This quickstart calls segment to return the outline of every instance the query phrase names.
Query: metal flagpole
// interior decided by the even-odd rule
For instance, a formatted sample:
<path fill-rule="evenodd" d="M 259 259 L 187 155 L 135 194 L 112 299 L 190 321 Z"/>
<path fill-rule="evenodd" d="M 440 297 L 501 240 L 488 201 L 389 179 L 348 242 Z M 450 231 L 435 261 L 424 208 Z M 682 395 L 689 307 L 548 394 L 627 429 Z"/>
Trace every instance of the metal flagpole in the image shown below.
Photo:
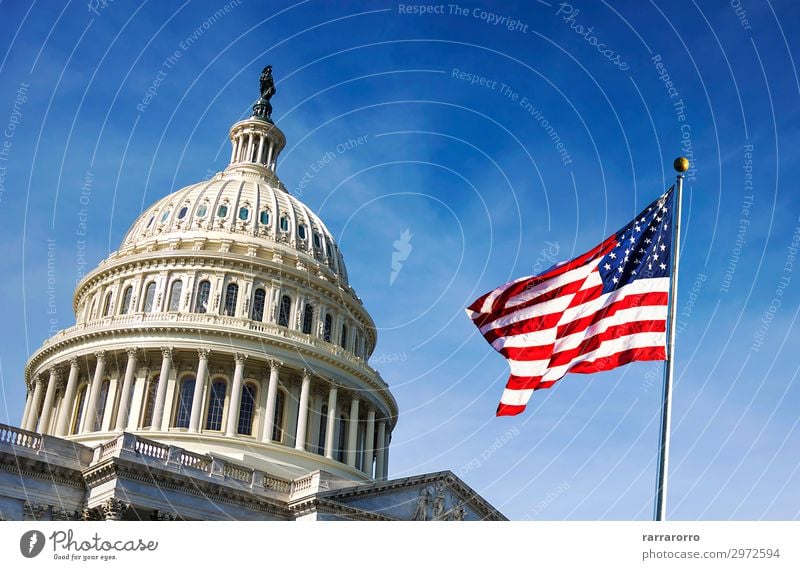
<path fill-rule="evenodd" d="M 677 306 L 678 271 L 679 265 L 681 215 L 683 174 L 689 168 L 689 161 L 682 156 L 674 160 L 673 166 L 678 173 L 676 179 L 673 224 L 673 235 L 669 301 L 667 356 L 664 369 L 664 381 L 662 401 L 662 411 L 660 435 L 660 451 L 658 469 L 654 521 L 666 521 L 666 497 L 667 491 L 672 395 L 672 389 L 674 369 L 675 329 Z"/>

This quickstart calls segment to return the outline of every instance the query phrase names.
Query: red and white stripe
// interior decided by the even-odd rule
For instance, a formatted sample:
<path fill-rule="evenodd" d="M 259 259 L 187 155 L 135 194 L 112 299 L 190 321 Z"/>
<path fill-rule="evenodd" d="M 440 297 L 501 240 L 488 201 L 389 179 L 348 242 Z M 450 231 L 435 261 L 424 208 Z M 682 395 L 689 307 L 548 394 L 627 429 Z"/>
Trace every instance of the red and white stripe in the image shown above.
<path fill-rule="evenodd" d="M 482 296 L 467 309 L 467 313 L 490 344 L 509 361 L 511 374 L 498 406 L 497 415 L 516 415 L 523 411 L 534 390 L 548 388 L 569 372 L 588 373 L 609 370 L 636 360 L 666 360 L 666 330 L 669 277 L 637 279 L 611 293 L 604 293 L 598 266 L 604 256 L 617 245 L 614 235 L 594 249 L 541 275 L 519 279 L 506 284 Z"/>

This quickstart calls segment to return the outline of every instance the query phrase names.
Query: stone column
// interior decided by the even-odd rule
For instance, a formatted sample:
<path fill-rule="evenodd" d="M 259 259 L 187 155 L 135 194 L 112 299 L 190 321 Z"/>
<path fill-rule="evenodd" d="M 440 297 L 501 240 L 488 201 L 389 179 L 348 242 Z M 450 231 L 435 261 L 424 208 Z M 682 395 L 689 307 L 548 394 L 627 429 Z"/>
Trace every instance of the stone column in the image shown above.
<path fill-rule="evenodd" d="M 256 162 L 260 164 L 263 163 L 263 157 L 264 137 L 259 135 L 258 139 L 259 141 L 257 151 L 257 155 Z"/>
<path fill-rule="evenodd" d="M 47 390 L 44 397 L 44 406 L 42 406 L 42 414 L 39 420 L 36 430 L 41 433 L 45 433 L 50 423 L 50 419 L 53 414 L 53 402 L 56 397 L 56 385 L 61 378 L 61 375 L 56 367 L 54 365 L 50 370 L 50 377 L 47 381 Z"/>
<path fill-rule="evenodd" d="M 74 407 L 74 402 L 78 384 L 79 366 L 78 359 L 74 357 L 70 359 L 70 370 L 65 391 L 57 421 L 55 435 L 61 437 L 66 436 Z"/>
<path fill-rule="evenodd" d="M 159 430 L 163 419 L 167 387 L 170 373 L 173 350 L 171 347 L 161 347 L 162 357 L 162 363 L 157 387 L 151 426 Z"/>
<path fill-rule="evenodd" d="M 113 429 L 115 420 L 113 412 L 119 386 L 119 369 L 115 367 L 114 371 L 109 378 L 109 387 L 106 396 L 106 402 L 104 406 L 104 413 L 101 422 L 100 431 L 105 432 L 109 431 Z"/>
<path fill-rule="evenodd" d="M 236 153 L 238 146 L 238 138 L 237 138 L 232 141 L 232 149 L 230 161 L 231 164 L 235 162 L 236 160 Z"/>
<path fill-rule="evenodd" d="M 26 382 L 26 401 L 22 417 L 20 423 L 20 428 L 25 429 L 26 424 L 28 416 L 30 412 L 31 407 L 33 398 L 33 393 L 30 388 Z"/>
<path fill-rule="evenodd" d="M 295 448 L 301 450 L 305 450 L 308 421 L 308 406 L 310 387 L 310 375 L 308 371 L 304 369 L 301 387 L 301 392 L 299 400 L 297 428 L 295 440 Z"/>
<path fill-rule="evenodd" d="M 377 438 L 376 462 L 375 471 L 376 471 L 375 478 L 378 480 L 386 480 L 386 472 L 384 463 L 385 459 L 386 425 L 386 421 L 381 419 L 378 423 Z"/>
<path fill-rule="evenodd" d="M 89 397 L 84 415 L 83 428 L 81 433 L 93 432 L 97 415 L 97 404 L 105 370 L 105 363 L 106 355 L 105 350 L 95 353 L 97 361 L 93 377 L 90 388 Z"/>
<path fill-rule="evenodd" d="M 238 423 L 244 372 L 244 363 L 247 356 L 238 352 L 234 354 L 235 365 L 234 376 L 227 419 L 226 437 L 234 437 L 237 433 Z"/>
<path fill-rule="evenodd" d="M 279 369 L 282 363 L 273 360 L 269 362 L 270 368 L 270 373 L 267 394 L 267 399 L 264 422 L 264 428 L 262 436 L 262 441 L 271 442 L 274 429 L 274 420 L 279 378 Z"/>
<path fill-rule="evenodd" d="M 338 419 L 336 411 L 337 405 L 337 399 L 338 387 L 336 384 L 332 384 L 329 390 L 328 401 L 328 413 L 326 431 L 326 436 L 324 444 L 325 452 L 325 458 L 334 459 L 334 445 Z"/>
<path fill-rule="evenodd" d="M 135 373 L 136 373 L 138 357 L 138 350 L 135 346 L 125 350 L 128 356 L 119 405 L 116 421 L 115 430 L 120 431 L 124 430 L 128 423 L 132 391 Z"/>
<path fill-rule="evenodd" d="M 192 407 L 190 416 L 189 431 L 194 432 L 199 431 L 203 404 L 203 396 L 208 368 L 208 358 L 210 350 L 202 348 L 198 349 L 199 361 L 192 402 Z"/>
<path fill-rule="evenodd" d="M 391 439 L 391 435 L 388 431 L 386 434 L 384 453 L 383 470 L 384 480 L 388 479 L 388 474 L 389 452 L 389 446 Z"/>
<path fill-rule="evenodd" d="M 373 477 L 373 462 L 374 448 L 375 426 L 375 413 L 374 409 L 368 409 L 366 425 L 366 430 L 364 446 L 364 453 L 363 470 L 368 476 Z"/>
<path fill-rule="evenodd" d="M 254 144 L 253 138 L 253 134 L 251 133 L 246 136 L 248 136 L 248 140 L 246 150 L 246 154 L 244 160 L 248 162 L 252 160 L 252 151 Z"/>
<path fill-rule="evenodd" d="M 31 406 L 24 429 L 31 431 L 35 431 L 38 421 L 38 414 L 41 403 L 44 396 L 44 388 L 43 381 L 40 375 L 36 375 L 34 382 L 34 391 Z"/>
<path fill-rule="evenodd" d="M 357 447 L 359 400 L 358 396 L 354 395 L 351 402 L 350 415 L 348 422 L 348 439 L 346 453 L 346 462 L 350 467 L 356 467 Z"/>

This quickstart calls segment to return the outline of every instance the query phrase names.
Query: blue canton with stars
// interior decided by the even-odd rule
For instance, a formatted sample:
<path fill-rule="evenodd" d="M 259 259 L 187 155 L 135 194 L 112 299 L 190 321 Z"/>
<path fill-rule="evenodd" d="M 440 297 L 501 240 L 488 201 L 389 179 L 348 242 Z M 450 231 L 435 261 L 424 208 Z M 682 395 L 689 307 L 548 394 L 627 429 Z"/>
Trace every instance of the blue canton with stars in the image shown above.
<path fill-rule="evenodd" d="M 672 218 L 674 190 L 670 189 L 646 208 L 631 222 L 616 233 L 616 246 L 600 261 L 598 269 L 603 282 L 603 293 L 612 292 L 638 279 L 668 277 L 670 273 L 670 258 L 672 242 Z"/>

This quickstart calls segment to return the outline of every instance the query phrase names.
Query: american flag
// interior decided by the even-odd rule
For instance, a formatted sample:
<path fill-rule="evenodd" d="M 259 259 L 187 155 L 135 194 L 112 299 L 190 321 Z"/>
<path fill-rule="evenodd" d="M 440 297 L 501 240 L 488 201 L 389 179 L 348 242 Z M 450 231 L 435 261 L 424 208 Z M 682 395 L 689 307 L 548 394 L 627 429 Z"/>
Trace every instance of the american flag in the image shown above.
<path fill-rule="evenodd" d="M 666 360 L 666 325 L 671 263 L 673 188 L 670 188 L 626 226 L 589 251 L 569 261 L 559 263 L 538 275 L 512 281 L 478 298 L 466 312 L 489 343 L 509 361 L 511 373 L 497 410 L 497 415 L 516 415 L 523 411 L 534 390 L 549 388 L 569 372 L 588 373 L 609 370 L 636 360 Z"/>

